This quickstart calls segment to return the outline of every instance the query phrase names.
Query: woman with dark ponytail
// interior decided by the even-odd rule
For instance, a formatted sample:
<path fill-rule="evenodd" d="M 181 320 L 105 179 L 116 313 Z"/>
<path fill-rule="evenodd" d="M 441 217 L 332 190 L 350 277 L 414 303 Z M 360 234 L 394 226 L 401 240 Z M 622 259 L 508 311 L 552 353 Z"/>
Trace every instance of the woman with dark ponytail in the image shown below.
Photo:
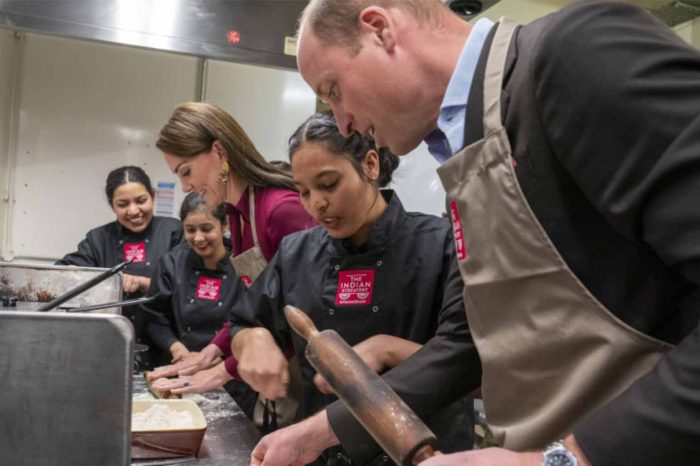
<path fill-rule="evenodd" d="M 309 118 L 291 137 L 289 147 L 292 174 L 304 207 L 320 226 L 285 237 L 268 267 L 242 298 L 234 304 L 231 314 L 232 347 L 240 377 L 264 397 L 274 399 L 285 394 L 289 377 L 284 349 L 293 346 L 301 368 L 303 401 L 297 412 L 297 421 L 323 410 L 315 416 L 343 423 L 350 417 L 328 392 L 304 357 L 305 342 L 291 331 L 283 315 L 283 305 L 292 304 L 306 311 L 319 329 L 334 329 L 360 353 L 373 369 L 382 372 L 396 366 L 387 380 L 399 394 L 409 399 L 430 391 L 426 384 L 436 383 L 426 376 L 432 364 L 461 353 L 467 343 L 461 279 L 454 263 L 454 245 L 450 226 L 445 220 L 429 215 L 406 212 L 394 191 L 384 189 L 398 163 L 398 158 L 390 152 L 377 150 L 373 141 L 356 134 L 346 138 L 341 136 L 331 113 L 318 113 Z M 438 435 L 440 451 L 456 451 L 471 447 L 468 401 L 456 386 L 453 405 L 441 400 L 428 400 L 416 410 L 430 422 Z M 260 463 L 268 446 L 292 437 L 298 426 L 294 425 L 267 436 L 254 453 L 253 463 Z M 290 441 L 281 447 L 302 449 L 305 455 L 300 462 L 311 462 L 322 453 Z M 342 463 L 346 457 L 342 450 L 325 453 L 324 464 Z M 164 382 L 160 388 L 174 388 L 180 386 L 178 381 Z"/>

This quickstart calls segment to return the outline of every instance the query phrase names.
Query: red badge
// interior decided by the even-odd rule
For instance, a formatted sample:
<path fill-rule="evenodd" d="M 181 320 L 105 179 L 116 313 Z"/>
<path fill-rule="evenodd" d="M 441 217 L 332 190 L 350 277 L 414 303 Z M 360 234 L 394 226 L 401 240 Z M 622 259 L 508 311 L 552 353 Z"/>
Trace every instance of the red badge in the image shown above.
<path fill-rule="evenodd" d="M 243 282 L 246 287 L 246 288 L 250 288 L 252 286 L 253 282 L 250 277 L 246 275 L 241 275 L 240 278 Z"/>
<path fill-rule="evenodd" d="M 464 233 L 457 205 L 455 201 L 450 202 L 451 217 L 453 229 L 456 252 L 458 260 L 462 261 L 467 259 L 467 253 L 464 241 Z"/>
<path fill-rule="evenodd" d="M 367 305 L 371 303 L 374 283 L 374 270 L 351 270 L 347 271 L 340 271 L 335 306 L 352 305 Z"/>
<path fill-rule="evenodd" d="M 133 258 L 133 263 L 142 263 L 146 261 L 146 250 L 144 241 L 139 243 L 124 243 L 123 247 L 124 251 L 124 260 L 129 261 Z"/>
<path fill-rule="evenodd" d="M 204 277 L 200 277 L 198 281 L 197 289 L 196 294 L 196 298 L 216 301 L 219 298 L 222 280 L 217 278 Z"/>

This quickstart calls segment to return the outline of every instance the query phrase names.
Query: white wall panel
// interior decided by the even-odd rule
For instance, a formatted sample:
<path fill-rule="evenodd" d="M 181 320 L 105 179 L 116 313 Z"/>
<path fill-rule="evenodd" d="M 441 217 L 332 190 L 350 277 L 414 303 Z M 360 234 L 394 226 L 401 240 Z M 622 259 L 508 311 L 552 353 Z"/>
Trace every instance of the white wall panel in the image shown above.
<path fill-rule="evenodd" d="M 316 100 L 314 92 L 307 86 L 298 72 L 294 71 L 209 60 L 205 100 L 217 104 L 229 112 L 245 130 L 263 156 L 269 160 L 287 160 L 287 141 L 295 129 L 315 111 Z"/>
<path fill-rule="evenodd" d="M 421 144 L 418 148 L 405 156 L 401 157 L 400 164 L 394 175 L 393 180 L 390 186 L 397 192 L 406 210 L 426 213 L 441 216 L 445 211 L 445 192 L 436 171 L 439 165 L 429 153 L 425 144 Z"/>
<path fill-rule="evenodd" d="M 159 52 L 30 34 L 27 38 L 21 81 L 18 137 L 15 158 L 16 167 L 14 175 L 16 204 L 12 213 L 11 254 L 21 257 L 59 257 L 73 249 L 89 229 L 115 219 L 104 195 L 104 179 L 111 169 L 127 164 L 140 165 L 150 176 L 155 186 L 158 181 L 175 181 L 154 145 L 157 134 L 175 105 L 182 101 L 194 99 L 197 89 L 197 58 Z M 176 206 L 183 198 L 177 188 Z"/>
<path fill-rule="evenodd" d="M 13 77 L 16 48 L 14 31 L 0 29 L 0 249 L 3 245 L 6 228 L 6 218 L 8 203 L 5 196 L 9 189 L 8 170 L 9 161 L 8 152 L 10 148 L 10 138 L 12 111 L 12 99 Z"/>

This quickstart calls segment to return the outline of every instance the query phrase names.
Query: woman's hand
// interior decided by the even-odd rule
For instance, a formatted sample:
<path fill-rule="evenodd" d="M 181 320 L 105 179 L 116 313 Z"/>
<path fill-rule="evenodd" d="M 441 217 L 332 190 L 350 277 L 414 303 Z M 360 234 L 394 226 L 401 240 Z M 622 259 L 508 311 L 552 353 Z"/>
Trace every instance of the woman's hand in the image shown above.
<path fill-rule="evenodd" d="M 402 338 L 386 335 L 375 335 L 352 347 L 370 369 L 376 373 L 380 373 L 387 369 L 393 368 L 409 357 L 415 352 L 423 346 L 419 344 Z M 314 383 L 321 392 L 325 394 L 332 394 L 333 390 L 319 373 L 314 376 Z"/>
<path fill-rule="evenodd" d="M 160 378 L 164 378 L 176 376 L 182 376 L 193 375 L 202 370 L 210 367 L 216 363 L 218 358 L 222 356 L 222 353 L 216 345 L 210 344 L 205 347 L 201 352 L 191 352 L 181 360 L 174 364 L 158 367 L 148 374 L 148 380 L 152 381 Z"/>
<path fill-rule="evenodd" d="M 180 341 L 177 341 L 171 345 L 169 349 L 172 357 L 172 363 L 176 363 L 180 361 L 185 359 L 190 353 L 186 346 Z"/>
<path fill-rule="evenodd" d="M 287 361 L 284 355 L 277 345 L 269 330 L 260 327 L 243 330 L 237 333 L 232 342 L 232 351 L 238 361 L 237 370 L 242 379 L 263 397 L 272 400 L 286 396 L 289 375 Z"/>
<path fill-rule="evenodd" d="M 224 364 L 221 363 L 211 368 L 201 371 L 193 376 L 184 376 L 174 379 L 166 379 L 162 378 L 155 381 L 152 385 L 154 389 L 163 391 L 168 390 L 172 393 L 176 394 L 193 393 L 201 393 L 216 389 L 221 387 L 229 381 L 233 379 L 227 372 Z"/>
<path fill-rule="evenodd" d="M 150 278 L 146 277 L 139 276 L 127 274 L 123 274 L 122 277 L 123 293 L 130 294 L 138 292 L 144 293 L 144 294 L 148 292 L 150 285 Z"/>

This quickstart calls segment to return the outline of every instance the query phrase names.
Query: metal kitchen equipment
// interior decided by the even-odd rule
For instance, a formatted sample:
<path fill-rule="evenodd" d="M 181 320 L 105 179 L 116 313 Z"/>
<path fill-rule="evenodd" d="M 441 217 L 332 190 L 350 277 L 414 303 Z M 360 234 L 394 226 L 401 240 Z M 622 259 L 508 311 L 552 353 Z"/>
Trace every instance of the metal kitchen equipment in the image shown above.
<path fill-rule="evenodd" d="M 138 298 L 125 300 L 114 302 L 99 304 L 83 306 L 72 308 L 65 308 L 65 311 L 73 313 L 80 312 L 87 312 L 111 308 L 145 304 L 149 303 L 155 300 L 158 295 L 152 296 L 145 296 Z"/>
<path fill-rule="evenodd" d="M 131 260 L 123 262 L 97 275 L 67 291 L 49 302 L 41 306 L 37 310 L 40 312 L 46 312 L 54 308 L 79 295 L 110 277 L 117 274 L 120 271 L 127 265 L 133 262 L 133 257 Z"/>
<path fill-rule="evenodd" d="M 17 302 L 13 307 L 0 307 L 0 313 L 7 310 L 18 311 L 36 311 L 45 303 L 50 301 L 72 289 L 103 273 L 106 269 L 85 267 L 21 264 L 0 262 L 0 296 L 10 304 L 12 298 L 16 298 Z M 122 299 L 122 283 L 119 275 L 113 275 L 92 288 L 62 304 L 67 309 L 84 306 L 115 302 Z M 107 309 L 100 309 L 99 313 L 120 314 L 120 307 L 112 307 Z"/>
<path fill-rule="evenodd" d="M 325 379 L 338 397 L 397 465 L 404 466 L 416 465 L 435 454 L 436 437 L 418 417 L 379 376 L 368 367 L 351 347 L 333 330 L 318 331 L 309 317 L 299 309 L 289 305 L 284 308 L 285 317 L 295 332 L 308 341 L 305 353 L 307 360 Z"/>
<path fill-rule="evenodd" d="M 2 391 L 0 398 L 0 464 L 46 465 L 51 464 L 86 464 L 106 466 L 129 465 L 130 457 L 131 374 L 133 343 L 133 326 L 122 316 L 0 311 L 0 372 Z"/>

